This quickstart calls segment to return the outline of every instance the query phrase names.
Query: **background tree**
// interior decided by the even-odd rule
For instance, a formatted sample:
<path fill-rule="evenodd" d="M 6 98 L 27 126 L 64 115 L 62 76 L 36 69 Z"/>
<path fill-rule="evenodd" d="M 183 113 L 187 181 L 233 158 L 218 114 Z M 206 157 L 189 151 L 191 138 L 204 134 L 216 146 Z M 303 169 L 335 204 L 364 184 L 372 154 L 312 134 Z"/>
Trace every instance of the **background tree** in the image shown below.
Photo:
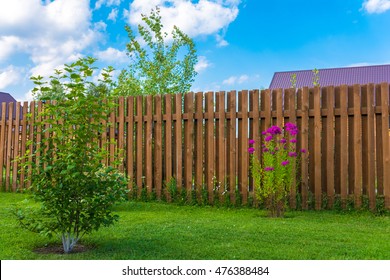
<path fill-rule="evenodd" d="M 172 38 L 168 38 L 168 33 L 163 32 L 163 26 L 161 22 L 160 10 L 157 6 L 156 9 L 151 11 L 150 16 L 142 15 L 142 19 L 146 26 L 138 25 L 138 32 L 143 41 L 142 43 L 139 42 L 130 26 L 125 27 L 130 41 L 127 45 L 128 55 L 131 61 L 128 69 L 122 71 L 118 79 L 117 95 L 135 95 L 177 93 L 185 93 L 189 91 L 197 73 L 194 68 L 197 61 L 197 57 L 195 45 L 192 39 L 175 26 L 171 33 Z"/>
<path fill-rule="evenodd" d="M 34 199 L 42 205 L 40 209 L 32 212 L 19 209 L 14 210 L 21 225 L 28 229 L 49 236 L 60 235 L 65 253 L 70 252 L 82 236 L 97 230 L 102 226 L 108 226 L 114 223 L 119 217 L 112 212 L 112 206 L 119 201 L 126 198 L 127 186 L 127 178 L 111 166 L 106 166 L 102 164 L 107 156 L 107 150 L 105 144 L 100 144 L 98 140 L 99 135 L 106 133 L 106 126 L 102 126 L 102 120 L 106 120 L 109 113 L 114 109 L 115 103 L 111 101 L 109 95 L 104 103 L 99 95 L 91 94 L 91 89 L 96 86 L 89 80 L 93 73 L 94 58 L 83 58 L 65 67 L 63 71 L 57 71 L 48 83 L 44 82 L 42 77 L 33 78 L 37 86 L 33 91 L 35 95 L 43 97 L 48 96 L 60 88 L 63 94 L 56 102 L 46 102 L 41 113 L 35 117 L 35 125 L 44 128 L 34 133 L 41 137 L 40 145 L 34 142 L 35 150 L 26 152 L 24 168 L 32 167 L 27 179 L 31 182 L 31 192 Z M 112 85 L 108 69 L 100 82 L 108 88 Z"/>

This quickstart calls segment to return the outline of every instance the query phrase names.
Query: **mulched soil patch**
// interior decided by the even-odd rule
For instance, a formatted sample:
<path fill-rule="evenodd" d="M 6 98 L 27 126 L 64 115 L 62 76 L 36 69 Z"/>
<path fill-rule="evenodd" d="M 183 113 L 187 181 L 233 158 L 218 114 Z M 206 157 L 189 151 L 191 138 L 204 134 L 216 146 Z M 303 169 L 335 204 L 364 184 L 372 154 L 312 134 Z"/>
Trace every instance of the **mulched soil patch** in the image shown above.
<path fill-rule="evenodd" d="M 63 248 L 62 244 L 47 244 L 46 246 L 40 247 L 34 249 L 33 252 L 40 254 L 65 254 Z M 86 252 L 93 249 L 95 247 L 91 245 L 76 244 L 72 251 L 68 254 L 81 253 Z"/>

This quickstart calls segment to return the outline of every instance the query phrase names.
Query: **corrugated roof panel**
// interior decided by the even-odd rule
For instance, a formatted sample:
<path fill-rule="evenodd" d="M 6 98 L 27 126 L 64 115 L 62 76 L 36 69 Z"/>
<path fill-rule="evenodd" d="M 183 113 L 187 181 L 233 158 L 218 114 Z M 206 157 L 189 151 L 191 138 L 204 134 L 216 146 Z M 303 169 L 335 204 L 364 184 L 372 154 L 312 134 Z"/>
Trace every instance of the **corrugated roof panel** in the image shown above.
<path fill-rule="evenodd" d="M 336 86 L 345 84 L 347 85 L 360 84 L 390 82 L 390 65 L 375 65 L 373 66 L 345 67 L 341 68 L 319 69 L 319 84 L 322 86 L 327 86 L 332 85 Z M 275 72 L 269 88 L 271 89 L 280 88 L 290 88 L 291 84 L 290 80 L 292 74 L 296 74 L 297 78 L 297 86 L 298 88 L 306 86 L 310 87 L 313 86 L 313 81 L 314 75 L 312 70 L 301 70 L 297 71 Z"/>

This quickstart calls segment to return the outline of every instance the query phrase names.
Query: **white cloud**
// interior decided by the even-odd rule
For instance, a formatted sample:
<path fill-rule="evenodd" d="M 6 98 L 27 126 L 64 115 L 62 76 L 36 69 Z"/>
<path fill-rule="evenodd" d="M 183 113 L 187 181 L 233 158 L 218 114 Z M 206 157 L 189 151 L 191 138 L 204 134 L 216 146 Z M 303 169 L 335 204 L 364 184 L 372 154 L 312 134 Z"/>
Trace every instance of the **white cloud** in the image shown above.
<path fill-rule="evenodd" d="M 248 81 L 249 80 L 249 76 L 245 74 L 244 75 L 236 76 L 232 76 L 226 79 L 222 82 L 223 84 L 228 85 L 242 84 Z"/>
<path fill-rule="evenodd" d="M 199 56 L 198 58 L 198 62 L 196 64 L 194 68 L 195 68 L 195 71 L 199 73 L 205 70 L 206 69 L 211 66 L 211 64 L 207 59 L 205 56 Z"/>
<path fill-rule="evenodd" d="M 110 47 L 106 49 L 107 50 L 97 52 L 96 55 L 96 57 L 100 60 L 107 62 L 119 63 L 123 63 L 129 60 L 128 59 L 128 58 L 125 51 L 121 51 L 111 47 Z"/>
<path fill-rule="evenodd" d="M 149 14 L 152 9 L 159 5 L 161 11 L 162 23 L 164 27 L 164 31 L 170 32 L 174 25 L 178 26 L 182 31 L 191 37 L 206 35 L 218 34 L 217 43 L 222 46 L 227 44 L 222 35 L 224 34 L 230 23 L 236 19 L 239 11 L 238 6 L 241 1 L 237 0 L 200 0 L 196 3 L 186 0 L 172 0 L 168 1 L 160 0 L 152 0 L 148 1 L 140 0 L 134 0 L 130 5 L 130 11 L 124 10 L 124 16 L 127 16 L 130 24 L 135 25 L 142 23 L 142 18 L 141 14 Z"/>
<path fill-rule="evenodd" d="M 382 13 L 390 9 L 390 0 L 365 0 L 363 3 L 362 8 L 371 14 L 374 13 Z"/>
<path fill-rule="evenodd" d="M 22 44 L 22 40 L 19 38 L 15 36 L 0 36 L 0 61 L 5 60 L 17 50 Z"/>
<path fill-rule="evenodd" d="M 97 2 L 96 0 L 95 6 L 95 10 L 99 9 L 104 5 L 108 7 L 113 6 L 119 6 L 122 0 L 98 0 Z"/>
<path fill-rule="evenodd" d="M 118 9 L 115 8 L 111 10 L 110 14 L 109 14 L 107 19 L 112 21 L 115 22 L 116 22 L 116 21 L 118 14 Z"/>
<path fill-rule="evenodd" d="M 21 78 L 21 74 L 17 68 L 11 65 L 4 69 L 0 69 L 0 89 L 3 89 L 10 85 L 11 85 L 15 84 L 19 82 Z"/>
<path fill-rule="evenodd" d="M 106 28 L 106 24 L 102 22 L 91 25 L 92 16 L 92 12 L 89 6 L 89 0 L 65 0 L 43 1 L 22 0 L 14 1 L 0 0 L 0 60 L 5 60 L 10 58 L 14 53 L 27 55 L 33 63 L 31 71 L 31 75 L 43 75 L 52 74 L 53 69 L 79 56 L 85 49 L 98 42 Z"/>

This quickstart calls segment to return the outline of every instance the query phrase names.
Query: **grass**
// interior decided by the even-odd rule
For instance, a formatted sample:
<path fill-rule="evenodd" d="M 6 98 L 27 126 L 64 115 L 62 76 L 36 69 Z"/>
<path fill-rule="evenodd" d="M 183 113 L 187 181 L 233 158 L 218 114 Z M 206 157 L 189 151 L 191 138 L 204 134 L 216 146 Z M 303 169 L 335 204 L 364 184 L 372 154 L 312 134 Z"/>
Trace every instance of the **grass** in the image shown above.
<path fill-rule="evenodd" d="M 256 209 L 185 206 L 152 202 L 125 202 L 114 208 L 120 216 L 120 222 L 109 228 L 104 228 L 84 238 L 82 244 L 94 247 L 86 252 L 66 255 L 56 254 L 41 254 L 33 252 L 35 248 L 57 242 L 19 228 L 14 218 L 9 211 L 13 204 L 26 198 L 26 195 L 11 193 L 0 193 L 0 259 L 142 259 L 274 259 L 299 259 L 303 260 L 322 259 L 390 259 L 390 216 L 376 216 L 368 212 L 302 211 L 288 212 L 285 219 L 273 219 L 265 217 L 265 212 Z"/>

